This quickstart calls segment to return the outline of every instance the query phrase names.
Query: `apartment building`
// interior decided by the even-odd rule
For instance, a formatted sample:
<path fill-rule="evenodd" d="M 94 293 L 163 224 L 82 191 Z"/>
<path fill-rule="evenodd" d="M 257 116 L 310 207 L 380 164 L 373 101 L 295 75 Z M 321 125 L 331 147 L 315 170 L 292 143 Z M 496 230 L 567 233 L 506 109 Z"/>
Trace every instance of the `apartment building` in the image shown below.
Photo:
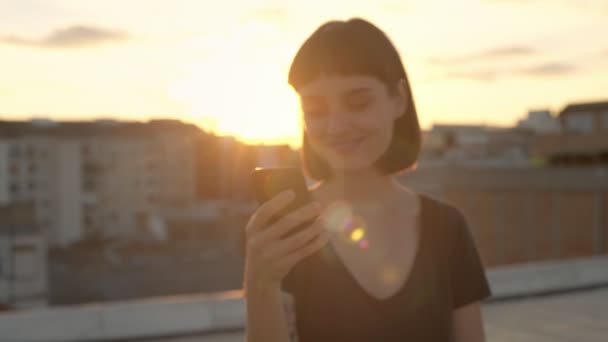
<path fill-rule="evenodd" d="M 81 215 L 80 204 L 82 200 L 80 187 L 81 171 L 81 162 L 78 142 L 30 134 L 16 137 L 0 137 L 0 204 L 31 202 L 35 205 L 34 213 L 36 221 L 50 245 L 66 245 L 82 238 Z"/>
<path fill-rule="evenodd" d="M 537 134 L 545 134 L 558 133 L 560 130 L 560 123 L 558 119 L 554 116 L 550 110 L 544 109 L 542 110 L 532 110 L 528 112 L 526 118 L 522 119 L 518 121 L 517 126 L 518 127 L 531 130 Z"/>
<path fill-rule="evenodd" d="M 154 120 L 147 123 L 109 121 L 87 122 L 0 122 L 0 203 L 13 203 L 21 201 L 30 201 L 34 203 L 36 220 L 49 244 L 53 246 L 65 246 L 89 236 L 114 237 L 132 237 L 138 234 L 139 219 L 153 212 L 158 208 L 184 205 L 196 200 L 195 140 L 200 130 L 194 126 L 171 120 Z"/>
<path fill-rule="evenodd" d="M 554 165 L 593 165 L 608 164 L 608 101 L 596 102 L 573 104 L 567 105 L 559 114 L 560 132 L 553 134 L 538 137 L 532 147 L 532 152 L 536 157 L 541 158 Z"/>
<path fill-rule="evenodd" d="M 421 167 L 437 165 L 450 164 L 485 167 L 525 167 L 529 165 L 528 156 L 529 145 L 533 138 L 534 132 L 523 128 L 508 128 L 479 125 L 468 125 L 434 124 L 431 130 L 423 132 L 420 162 Z"/>
<path fill-rule="evenodd" d="M 45 306 L 47 302 L 47 263 L 46 242 L 34 219 L 34 205 L 30 202 L 8 204 L 0 204 L 0 303 L 4 308 L 15 309 Z"/>
<path fill-rule="evenodd" d="M 106 236 L 131 236 L 137 233 L 138 227 L 142 224 L 139 218 L 144 218 L 163 208 L 186 206 L 196 201 L 195 134 L 185 134 L 168 131 L 157 135 L 154 131 L 140 131 L 136 128 L 108 136 L 98 136 L 84 140 L 82 147 L 84 175 L 83 186 L 86 200 L 84 204 L 84 221 L 87 231 Z"/>

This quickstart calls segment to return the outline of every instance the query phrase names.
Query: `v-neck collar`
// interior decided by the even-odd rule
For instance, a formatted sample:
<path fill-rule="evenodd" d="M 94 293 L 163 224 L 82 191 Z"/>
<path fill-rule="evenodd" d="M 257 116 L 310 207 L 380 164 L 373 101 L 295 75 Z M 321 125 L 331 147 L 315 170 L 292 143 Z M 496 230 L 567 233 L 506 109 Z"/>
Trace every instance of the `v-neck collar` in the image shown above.
<path fill-rule="evenodd" d="M 349 268 L 344 263 L 330 242 L 325 246 L 331 257 L 332 265 L 338 268 L 337 272 L 343 273 L 353 285 L 354 289 L 373 302 L 378 303 L 385 303 L 394 300 L 407 290 L 411 285 L 419 272 L 423 252 L 425 248 L 425 243 L 426 239 L 425 234 L 428 219 L 426 219 L 427 206 L 428 206 L 426 195 L 418 193 L 416 193 L 419 199 L 420 209 L 415 221 L 418 226 L 418 237 L 416 254 L 409 271 L 399 288 L 396 292 L 385 298 L 377 298 L 366 290 L 351 272 Z"/>

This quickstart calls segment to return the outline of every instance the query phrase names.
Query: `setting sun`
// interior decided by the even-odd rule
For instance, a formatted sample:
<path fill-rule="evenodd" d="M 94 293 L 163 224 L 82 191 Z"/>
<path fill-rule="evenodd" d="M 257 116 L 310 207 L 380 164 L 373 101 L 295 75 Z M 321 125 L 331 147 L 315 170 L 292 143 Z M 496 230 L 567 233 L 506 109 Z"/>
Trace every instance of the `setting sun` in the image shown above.
<path fill-rule="evenodd" d="M 228 33 L 223 37 L 209 41 L 192 41 L 194 45 L 200 44 L 204 46 L 213 45 L 213 53 L 202 61 L 192 61 L 184 68 L 182 76 L 169 85 L 168 91 L 171 98 L 186 105 L 194 122 L 210 128 L 219 134 L 235 135 L 246 142 L 255 143 L 287 143 L 295 147 L 299 142 L 299 108 L 296 93 L 287 85 L 286 74 L 287 66 L 280 64 L 288 59 L 289 50 L 281 46 L 261 47 L 254 49 L 250 46 L 254 36 L 276 34 L 271 26 L 260 25 L 245 25 Z"/>
<path fill-rule="evenodd" d="M 529 110 L 540 108 L 556 110 L 571 102 L 602 98 L 608 85 L 608 53 L 599 33 L 608 31 L 605 5 L 599 0 L 578 7 L 568 2 L 539 2 L 462 0 L 455 3 L 435 0 L 402 3 L 391 0 L 372 2 L 249 2 L 243 1 L 214 3 L 213 8 L 205 1 L 183 0 L 178 7 L 173 2 L 123 1 L 80 2 L 58 0 L 44 3 L 45 16 L 32 16 L 32 3 L 14 1 L 0 13 L 0 76 L 0 113 L 3 119 L 49 118 L 55 120 L 87 120 L 101 118 L 142 121 L 160 118 L 170 118 L 192 123 L 221 135 L 234 135 L 247 143 L 288 143 L 296 148 L 300 142 L 300 114 L 297 97 L 287 83 L 287 70 L 300 44 L 321 22 L 364 16 L 386 31 L 402 56 L 413 90 L 421 126 L 427 130 L 434 123 L 512 125 Z M 119 3 L 122 15 L 114 15 Z"/>

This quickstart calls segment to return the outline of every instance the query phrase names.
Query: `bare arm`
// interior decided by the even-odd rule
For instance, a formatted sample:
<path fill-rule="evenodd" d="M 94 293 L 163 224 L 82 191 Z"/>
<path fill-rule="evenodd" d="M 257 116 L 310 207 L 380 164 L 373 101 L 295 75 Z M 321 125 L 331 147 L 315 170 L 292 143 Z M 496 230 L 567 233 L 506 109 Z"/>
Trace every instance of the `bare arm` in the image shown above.
<path fill-rule="evenodd" d="M 453 334 L 455 342 L 485 342 L 485 336 L 482 317 L 479 302 L 475 302 L 462 307 L 458 308 L 453 311 Z"/>
<path fill-rule="evenodd" d="M 297 334 L 295 328 L 295 320 L 294 301 L 291 295 L 278 289 L 269 290 L 249 291 L 246 295 L 247 317 L 246 342 L 297 342 Z"/>

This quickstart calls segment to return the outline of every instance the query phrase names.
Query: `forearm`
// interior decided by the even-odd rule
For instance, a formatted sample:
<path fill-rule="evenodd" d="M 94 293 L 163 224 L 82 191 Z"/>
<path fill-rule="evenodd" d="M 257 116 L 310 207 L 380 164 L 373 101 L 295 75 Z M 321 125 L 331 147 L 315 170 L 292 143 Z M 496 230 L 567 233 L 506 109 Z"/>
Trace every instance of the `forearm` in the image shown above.
<path fill-rule="evenodd" d="M 286 342 L 290 341 L 289 326 L 285 309 L 283 295 L 280 288 L 263 290 L 251 289 L 245 289 L 246 313 L 246 342 Z"/>

